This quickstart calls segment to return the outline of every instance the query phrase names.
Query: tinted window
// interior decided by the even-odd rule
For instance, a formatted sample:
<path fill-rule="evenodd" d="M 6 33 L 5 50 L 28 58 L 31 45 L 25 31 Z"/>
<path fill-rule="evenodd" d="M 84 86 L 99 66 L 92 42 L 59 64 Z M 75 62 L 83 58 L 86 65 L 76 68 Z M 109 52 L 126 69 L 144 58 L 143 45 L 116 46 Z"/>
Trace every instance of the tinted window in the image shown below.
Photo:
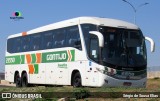
<path fill-rule="evenodd" d="M 14 50 L 15 48 L 15 52 L 21 52 L 22 50 L 22 42 L 21 37 L 19 37 L 15 38 L 14 46 L 15 46 Z"/>
<path fill-rule="evenodd" d="M 44 43 L 43 41 L 44 47 L 42 48 L 47 49 L 51 49 L 53 46 L 53 33 L 51 32 L 47 32 L 45 33 L 43 39 L 44 37 Z"/>
<path fill-rule="evenodd" d="M 66 43 L 67 47 L 74 47 L 81 50 L 82 49 L 81 44 L 81 42 L 79 32 L 78 26 L 71 26 L 73 27 L 69 27 L 67 32 L 67 36 Z"/>
<path fill-rule="evenodd" d="M 30 45 L 31 41 L 30 36 L 23 36 L 22 39 L 22 50 L 23 52 L 30 51 Z"/>
<path fill-rule="evenodd" d="M 32 41 L 31 46 L 31 51 L 38 50 L 42 49 L 42 46 L 41 42 L 42 44 L 42 39 L 41 34 L 34 34 L 36 35 L 32 35 L 32 39 L 31 43 Z"/>
<path fill-rule="evenodd" d="M 11 53 L 15 52 L 14 51 L 13 47 L 14 49 L 14 39 L 12 38 L 10 39 L 8 39 L 7 44 L 7 51 Z"/>
<path fill-rule="evenodd" d="M 90 52 L 89 56 L 91 59 L 97 62 L 100 60 L 98 60 L 99 56 L 99 48 L 98 41 L 98 37 L 94 35 L 91 35 L 90 44 L 90 50 L 89 54 Z"/>
<path fill-rule="evenodd" d="M 66 47 L 74 47 L 78 49 L 81 49 L 81 44 L 80 37 L 79 33 L 78 26 L 71 26 L 73 27 L 69 27 L 58 29 L 53 30 L 45 32 L 38 33 L 30 35 L 24 36 L 8 39 L 7 44 L 7 51 L 11 53 L 23 52 L 32 51 L 47 49 L 57 48 Z M 66 39 L 67 36 L 67 41 Z"/>
<path fill-rule="evenodd" d="M 11 53 L 21 52 L 22 50 L 22 38 L 21 37 L 18 37 L 14 38 L 8 39 L 7 46 L 7 51 Z"/>
<path fill-rule="evenodd" d="M 97 31 L 97 26 L 92 24 L 81 24 L 81 26 L 84 38 L 87 51 L 88 55 L 89 56 L 90 56 L 89 53 L 90 37 L 89 31 Z"/>
<path fill-rule="evenodd" d="M 53 31 L 53 37 L 52 35 L 53 39 L 53 47 L 56 48 L 60 48 L 65 46 L 65 40 L 66 32 L 65 28 L 61 29 L 58 29 Z"/>

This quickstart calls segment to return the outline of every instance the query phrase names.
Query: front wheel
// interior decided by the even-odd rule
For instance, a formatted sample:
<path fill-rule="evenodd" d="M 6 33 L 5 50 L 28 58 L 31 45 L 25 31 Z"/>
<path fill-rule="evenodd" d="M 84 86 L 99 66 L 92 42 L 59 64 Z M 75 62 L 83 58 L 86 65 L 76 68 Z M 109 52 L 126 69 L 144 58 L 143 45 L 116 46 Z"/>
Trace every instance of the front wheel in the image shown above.
<path fill-rule="evenodd" d="M 82 86 L 81 83 L 81 76 L 79 72 L 78 72 L 74 75 L 73 80 L 73 84 L 72 82 L 73 87 L 81 87 Z"/>

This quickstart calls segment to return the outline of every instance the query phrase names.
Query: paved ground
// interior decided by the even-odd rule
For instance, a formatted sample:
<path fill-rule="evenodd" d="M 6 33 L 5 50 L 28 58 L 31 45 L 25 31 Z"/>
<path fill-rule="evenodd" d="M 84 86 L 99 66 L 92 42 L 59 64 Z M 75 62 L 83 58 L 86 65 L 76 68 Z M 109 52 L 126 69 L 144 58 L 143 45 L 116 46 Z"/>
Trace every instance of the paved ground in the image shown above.
<path fill-rule="evenodd" d="M 3 87 L 15 87 L 15 84 L 0 84 L 0 88 Z"/>
<path fill-rule="evenodd" d="M 0 87 L 15 87 L 15 84 L 10 84 L 8 81 L 4 80 L 0 80 Z"/>

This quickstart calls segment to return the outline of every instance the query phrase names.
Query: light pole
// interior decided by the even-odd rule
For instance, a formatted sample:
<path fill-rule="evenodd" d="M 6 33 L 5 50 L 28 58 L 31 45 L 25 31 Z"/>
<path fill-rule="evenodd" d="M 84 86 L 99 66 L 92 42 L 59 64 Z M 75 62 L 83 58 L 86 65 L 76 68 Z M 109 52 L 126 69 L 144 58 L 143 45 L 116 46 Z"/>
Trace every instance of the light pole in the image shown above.
<path fill-rule="evenodd" d="M 134 24 L 136 24 L 136 14 L 139 8 L 148 4 L 150 3 L 144 3 L 140 5 L 136 8 L 129 2 L 125 0 L 121 0 L 127 3 L 133 8 L 134 12 Z"/>

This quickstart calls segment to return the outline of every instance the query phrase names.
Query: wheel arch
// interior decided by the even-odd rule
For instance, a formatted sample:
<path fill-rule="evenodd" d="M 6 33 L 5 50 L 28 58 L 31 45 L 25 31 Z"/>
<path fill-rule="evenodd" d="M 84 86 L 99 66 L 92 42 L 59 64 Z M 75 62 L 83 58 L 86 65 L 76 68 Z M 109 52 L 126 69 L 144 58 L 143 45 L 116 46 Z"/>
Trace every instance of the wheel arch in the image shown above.
<path fill-rule="evenodd" d="M 21 74 L 21 77 L 22 87 L 28 87 L 29 83 L 28 85 L 29 80 L 28 79 L 28 75 L 26 71 L 24 69 Z"/>
<path fill-rule="evenodd" d="M 71 87 L 73 84 L 72 85 L 73 82 L 73 78 L 76 73 L 79 72 L 81 77 L 82 78 L 81 74 L 79 70 L 76 69 L 72 71 L 71 76 Z"/>
<path fill-rule="evenodd" d="M 24 70 L 25 71 L 22 71 L 21 76 L 22 78 L 22 75 L 26 73 L 26 74 L 28 73 Z"/>
<path fill-rule="evenodd" d="M 28 75 L 26 71 L 24 69 L 21 74 L 21 78 L 25 73 L 27 77 L 27 80 L 29 83 L 28 79 Z"/>

